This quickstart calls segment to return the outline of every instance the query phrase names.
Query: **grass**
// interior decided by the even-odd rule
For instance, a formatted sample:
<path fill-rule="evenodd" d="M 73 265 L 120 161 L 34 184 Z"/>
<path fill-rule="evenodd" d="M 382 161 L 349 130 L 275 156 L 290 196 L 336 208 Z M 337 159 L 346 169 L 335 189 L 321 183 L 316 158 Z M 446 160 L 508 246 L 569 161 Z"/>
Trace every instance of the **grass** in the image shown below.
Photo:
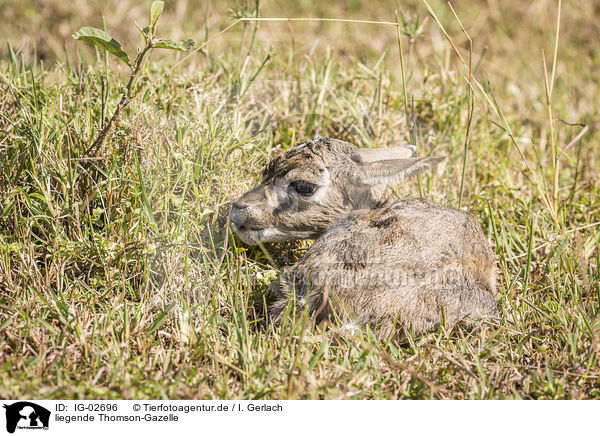
<path fill-rule="evenodd" d="M 147 11 L 125 2 L 102 1 L 67 12 L 53 0 L 38 8 L 16 4 L 3 31 L 17 54 L 3 48 L 0 70 L 0 398 L 293 398 L 459 398 L 600 398 L 600 309 L 600 215 L 598 105 L 600 98 L 599 52 L 594 43 L 598 25 L 584 5 L 563 5 L 558 56 L 551 101 L 547 100 L 541 49 L 553 54 L 557 17 L 545 2 L 490 2 L 454 7 L 473 43 L 473 72 L 489 99 L 476 86 L 471 94 L 465 78 L 471 76 L 420 1 L 401 8 L 407 96 L 403 91 L 394 26 L 340 23 L 261 23 L 255 33 L 251 23 L 233 28 L 192 59 L 167 73 L 177 57 L 157 52 L 140 74 L 148 76 L 151 86 L 128 106 L 121 122 L 92 161 L 84 153 L 102 127 L 102 116 L 113 112 L 125 74 L 113 61 L 64 39 L 83 24 L 101 25 L 99 10 L 106 12 L 107 27 L 132 47 L 139 40 L 120 20 L 144 22 Z M 316 132 L 348 140 L 365 147 L 392 145 L 417 139 L 420 154 L 443 153 L 449 157 L 440 170 L 396 187 L 398 195 L 423 195 L 436 201 L 470 210 L 480 219 L 497 254 L 502 317 L 499 325 L 437 331 L 402 343 L 380 341 L 368 330 L 351 337 L 334 326 L 315 326 L 303 316 L 281 327 L 265 327 L 261 317 L 263 292 L 278 272 L 272 263 L 289 264 L 305 250 L 306 243 L 266 246 L 269 256 L 239 243 L 225 225 L 228 203 L 255 183 L 263 166 L 275 153 Z M 191 35 L 202 41 L 233 21 L 219 3 L 196 9 L 194 2 L 166 10 L 161 22 L 182 23 L 161 33 L 176 40 Z M 318 16 L 395 22 L 395 4 L 329 3 L 329 10 L 300 1 L 282 11 L 274 2 L 261 5 L 261 16 Z M 450 9 L 442 1 L 430 4 L 463 58 L 469 59 L 468 40 Z M 553 139 L 550 133 L 547 103 L 551 105 Z M 583 127 L 590 129 L 567 148 Z M 547 57 L 550 76 L 554 58 Z"/>

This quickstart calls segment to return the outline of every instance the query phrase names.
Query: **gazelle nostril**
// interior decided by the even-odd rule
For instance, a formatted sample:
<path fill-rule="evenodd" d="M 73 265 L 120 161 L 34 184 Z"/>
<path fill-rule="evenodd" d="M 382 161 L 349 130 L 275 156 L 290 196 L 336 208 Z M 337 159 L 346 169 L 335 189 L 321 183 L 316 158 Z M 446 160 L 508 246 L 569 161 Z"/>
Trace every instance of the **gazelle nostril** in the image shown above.
<path fill-rule="evenodd" d="M 231 209 L 230 214 L 230 218 L 231 222 L 238 226 L 247 226 L 247 221 L 252 212 L 251 204 L 246 203 L 242 203 L 234 202 Z"/>

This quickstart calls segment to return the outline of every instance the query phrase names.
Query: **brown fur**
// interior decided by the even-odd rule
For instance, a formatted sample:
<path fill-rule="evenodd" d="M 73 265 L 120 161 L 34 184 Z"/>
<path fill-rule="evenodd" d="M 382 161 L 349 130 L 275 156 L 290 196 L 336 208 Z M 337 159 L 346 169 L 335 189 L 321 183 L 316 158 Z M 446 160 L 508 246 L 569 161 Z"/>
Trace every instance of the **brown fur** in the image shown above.
<path fill-rule="evenodd" d="M 269 313 L 278 322 L 287 304 L 293 300 L 297 311 L 306 309 L 319 320 L 338 318 L 346 323 L 361 325 L 369 324 L 383 335 L 391 333 L 393 328 L 413 328 L 417 333 L 433 329 L 442 323 L 451 326 L 459 322 L 470 323 L 483 316 L 495 314 L 497 307 L 493 253 L 475 217 L 463 211 L 439 205 L 423 199 L 395 199 L 370 188 L 372 184 L 393 182 L 404 176 L 424 169 L 438 162 L 440 157 L 395 159 L 367 162 L 361 159 L 360 150 L 351 144 L 327 138 L 322 138 L 295 148 L 266 166 L 262 185 L 238 199 L 232 208 L 231 216 L 237 232 L 251 242 L 257 240 L 267 243 L 274 232 L 280 240 L 307 237 L 317 238 L 301 260 L 286 269 L 271 285 L 272 302 Z M 290 178 L 300 178 L 320 185 L 319 191 L 309 198 L 296 198 L 295 207 L 288 207 L 294 195 Z M 259 222 L 274 230 L 262 231 Z M 250 221 L 247 229 L 242 217 Z"/>

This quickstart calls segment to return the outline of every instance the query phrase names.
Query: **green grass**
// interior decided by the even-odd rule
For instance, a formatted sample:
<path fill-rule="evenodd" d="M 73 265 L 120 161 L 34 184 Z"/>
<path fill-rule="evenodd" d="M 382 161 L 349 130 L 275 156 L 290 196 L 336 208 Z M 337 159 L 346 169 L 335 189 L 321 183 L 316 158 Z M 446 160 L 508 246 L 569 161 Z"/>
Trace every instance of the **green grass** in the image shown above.
<path fill-rule="evenodd" d="M 262 297 L 277 271 L 263 252 L 243 246 L 224 225 L 229 202 L 254 184 L 271 155 L 314 133 L 346 139 L 366 148 L 410 141 L 410 114 L 405 114 L 394 27 L 338 23 L 262 24 L 252 40 L 252 25 L 238 26 L 158 81 L 177 57 L 156 51 L 142 72 L 153 84 L 126 109 L 124 117 L 93 161 L 83 154 L 102 126 L 102 85 L 105 81 L 105 116 L 112 114 L 126 72 L 84 46 L 59 43 L 84 24 L 100 25 L 101 11 L 105 11 L 107 27 L 131 48 L 140 41 L 120 20 L 115 2 L 101 1 L 98 7 L 65 12 L 55 1 L 33 11 L 22 6 L 9 8 L 13 15 L 2 31 L 19 53 L 12 59 L 4 47 L 0 64 L 0 398 L 316 398 L 600 398 L 600 310 L 600 213 L 599 160 L 600 54 L 595 45 L 597 25 L 585 6 L 563 5 L 558 64 L 552 99 L 557 146 L 562 150 L 583 128 L 562 122 L 587 124 L 590 130 L 561 156 L 558 168 L 558 211 L 553 216 L 541 195 L 552 195 L 553 169 L 541 50 L 551 59 L 557 15 L 538 0 L 523 9 L 519 2 L 475 2 L 457 11 L 474 42 L 474 65 L 484 55 L 474 74 L 501 110 L 516 142 L 510 141 L 504 122 L 477 89 L 466 163 L 462 207 L 478 216 L 497 254 L 502 317 L 499 325 L 439 331 L 403 342 L 380 341 L 368 330 L 351 337 L 335 326 L 316 326 L 304 316 L 278 327 L 264 325 Z M 409 108 L 413 106 L 420 154 L 443 153 L 449 157 L 439 170 L 395 187 L 399 196 L 422 195 L 444 204 L 458 206 L 468 109 L 467 72 L 419 1 L 402 9 L 409 24 L 426 23 L 403 40 Z M 160 31 L 166 37 L 204 39 L 232 21 L 220 4 L 195 9 L 192 1 L 187 11 L 167 7 Z M 323 16 L 394 21 L 395 4 L 334 3 L 324 10 L 302 1 L 286 9 L 271 3 L 262 4 L 261 16 Z M 466 59 L 465 37 L 443 1 L 431 4 Z M 279 266 L 294 261 L 308 244 L 267 245 L 271 257 Z M 133 6 L 125 18 L 144 24 L 147 10 Z M 537 188 L 515 145 L 519 145 L 542 189 Z M 32 41 L 31 25 L 40 27 L 41 40 Z M 273 56 L 256 77 L 270 45 Z M 166 27 L 169 17 L 181 26 Z"/>

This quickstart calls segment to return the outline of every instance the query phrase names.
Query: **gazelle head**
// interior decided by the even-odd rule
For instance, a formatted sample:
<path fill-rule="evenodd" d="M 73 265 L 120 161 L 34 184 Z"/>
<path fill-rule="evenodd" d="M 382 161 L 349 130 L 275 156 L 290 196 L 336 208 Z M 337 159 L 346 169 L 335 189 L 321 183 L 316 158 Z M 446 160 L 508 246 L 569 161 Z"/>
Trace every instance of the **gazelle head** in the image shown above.
<path fill-rule="evenodd" d="M 237 199 L 232 206 L 230 217 L 234 230 L 244 242 L 251 244 L 311 238 L 315 238 L 325 231 L 330 224 L 344 214 L 355 209 L 372 208 L 383 201 L 381 190 L 374 187 L 391 184 L 409 175 L 425 170 L 441 161 L 443 156 L 413 157 L 415 146 L 404 146 L 380 149 L 360 149 L 352 144 L 334 139 L 321 137 L 302 143 L 270 162 L 263 172 L 263 179 L 260 184 Z"/>

